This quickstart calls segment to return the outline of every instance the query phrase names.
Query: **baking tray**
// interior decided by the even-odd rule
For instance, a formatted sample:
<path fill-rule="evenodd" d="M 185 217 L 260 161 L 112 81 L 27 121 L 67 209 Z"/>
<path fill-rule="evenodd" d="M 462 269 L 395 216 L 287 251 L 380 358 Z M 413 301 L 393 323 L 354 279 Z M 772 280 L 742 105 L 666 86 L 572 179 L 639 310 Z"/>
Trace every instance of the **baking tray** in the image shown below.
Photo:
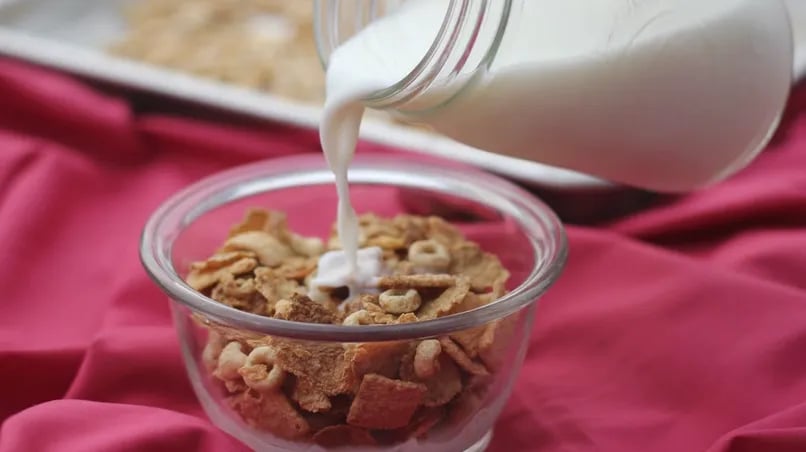
<path fill-rule="evenodd" d="M 253 90 L 214 81 L 111 55 L 105 51 L 107 46 L 122 36 L 126 27 L 122 14 L 123 8 L 137 0 L 0 0 L 0 53 L 89 78 L 113 83 L 233 112 L 314 129 L 318 126 L 321 109 L 317 106 Z M 401 125 L 377 117 L 367 117 L 362 125 L 361 135 L 363 139 L 412 151 L 460 160 L 500 174 L 535 188 L 586 192 L 622 190 L 626 188 L 584 174 L 485 152 L 429 132 Z M 798 47 L 797 75 L 802 76 L 806 67 L 806 0 L 788 0 L 796 11 L 793 15 L 797 38 L 803 45 Z"/>

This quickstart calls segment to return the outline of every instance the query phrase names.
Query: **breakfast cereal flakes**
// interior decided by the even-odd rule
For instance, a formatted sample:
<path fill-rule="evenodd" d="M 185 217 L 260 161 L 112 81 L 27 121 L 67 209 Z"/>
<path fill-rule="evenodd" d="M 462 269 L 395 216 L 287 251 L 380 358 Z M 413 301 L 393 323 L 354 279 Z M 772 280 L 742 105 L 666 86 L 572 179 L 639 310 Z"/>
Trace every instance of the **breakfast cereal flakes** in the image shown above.
<path fill-rule="evenodd" d="M 201 357 L 205 367 L 220 384 L 231 405 L 247 424 L 285 439 L 310 442 L 328 447 L 399 443 L 410 438 L 425 438 L 442 425 L 463 422 L 483 404 L 495 372 L 504 364 L 517 316 L 426 340 L 355 343 L 348 344 L 306 341 L 248 333 L 194 315 L 197 324 L 210 331 Z M 207 260 L 192 264 L 186 282 L 221 303 L 254 314 L 292 322 L 359 326 L 404 324 L 435 319 L 482 307 L 505 294 L 505 284 L 509 275 L 498 259 L 464 238 L 457 229 L 440 218 L 401 215 L 389 219 L 367 214 L 361 217 L 362 245 L 380 246 L 387 274 L 378 278 L 376 288 L 348 299 L 346 288 L 331 288 L 327 294 L 309 290 L 309 282 L 326 247 L 319 238 L 303 237 L 289 230 L 285 214 L 252 208 L 241 223 L 232 228 L 221 249 Z M 333 236 L 326 245 L 330 249 L 339 244 Z"/>

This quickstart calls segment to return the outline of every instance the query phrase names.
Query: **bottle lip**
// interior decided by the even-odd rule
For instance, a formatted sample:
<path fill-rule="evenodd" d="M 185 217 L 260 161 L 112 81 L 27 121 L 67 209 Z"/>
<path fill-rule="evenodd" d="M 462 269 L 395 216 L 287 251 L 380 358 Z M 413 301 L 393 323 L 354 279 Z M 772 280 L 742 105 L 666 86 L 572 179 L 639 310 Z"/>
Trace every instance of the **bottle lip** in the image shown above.
<path fill-rule="evenodd" d="M 494 14 L 491 0 L 449 0 L 445 17 L 429 49 L 412 71 L 395 84 L 375 92 L 365 98 L 365 103 L 372 108 L 393 109 L 406 113 L 413 113 L 411 109 L 405 108 L 407 103 L 429 89 L 441 77 L 455 79 L 461 74 L 465 74 L 464 81 L 457 88 L 426 108 L 428 110 L 440 107 L 454 98 L 492 63 L 500 47 L 510 16 L 513 0 L 504 0 L 501 6 L 500 17 L 492 17 L 497 21 L 492 39 L 485 42 L 479 39 L 479 31 L 484 23 Z M 344 3 L 337 0 L 314 0 L 314 31 L 317 50 L 323 68 L 327 69 L 330 55 L 344 39 L 339 36 L 344 29 L 339 23 L 339 9 Z M 353 24 L 356 32 L 378 17 L 378 0 L 372 0 L 366 15 L 360 8 L 355 15 L 356 20 L 368 18 L 367 22 Z M 464 73 L 471 53 L 480 50 L 484 52 L 470 72 Z M 456 62 L 451 58 L 458 55 Z"/>

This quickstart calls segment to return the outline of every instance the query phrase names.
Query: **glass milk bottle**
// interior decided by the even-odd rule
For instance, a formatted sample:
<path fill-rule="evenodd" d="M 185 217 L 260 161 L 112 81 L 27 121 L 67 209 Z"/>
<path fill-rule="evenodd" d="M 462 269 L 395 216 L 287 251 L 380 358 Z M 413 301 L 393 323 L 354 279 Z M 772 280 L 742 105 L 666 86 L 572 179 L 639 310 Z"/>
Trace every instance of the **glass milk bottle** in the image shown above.
<path fill-rule="evenodd" d="M 480 149 L 580 171 L 625 184 L 663 192 L 691 191 L 723 179 L 747 165 L 765 146 L 778 123 L 791 86 L 793 51 L 792 33 L 784 4 L 778 0 L 467 0 L 353 1 L 317 0 L 315 29 L 319 51 L 328 72 L 328 101 L 389 111 L 405 120 L 425 124 L 448 137 Z"/>

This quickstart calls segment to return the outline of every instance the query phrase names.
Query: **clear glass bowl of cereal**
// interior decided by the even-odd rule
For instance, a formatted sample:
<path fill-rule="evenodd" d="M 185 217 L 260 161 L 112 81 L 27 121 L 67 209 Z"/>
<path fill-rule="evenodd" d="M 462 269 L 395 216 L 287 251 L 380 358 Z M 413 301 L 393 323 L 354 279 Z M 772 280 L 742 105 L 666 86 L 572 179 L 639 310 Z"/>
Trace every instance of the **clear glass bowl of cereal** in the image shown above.
<path fill-rule="evenodd" d="M 358 157 L 350 170 L 351 198 L 361 217 L 361 247 L 375 250 L 382 272 L 367 289 L 350 291 L 343 287 L 310 290 L 321 254 L 340 246 L 333 227 L 337 200 L 333 177 L 321 155 L 306 155 L 252 164 L 225 171 L 195 184 L 169 199 L 152 215 L 142 235 L 141 258 L 148 273 L 169 297 L 187 371 L 198 398 L 214 424 L 255 450 L 429 450 L 442 452 L 483 450 L 490 440 L 494 423 L 509 397 L 523 361 L 538 300 L 561 272 L 568 251 L 562 223 L 547 206 L 514 185 L 495 176 L 432 161 L 421 162 L 390 156 Z"/>

